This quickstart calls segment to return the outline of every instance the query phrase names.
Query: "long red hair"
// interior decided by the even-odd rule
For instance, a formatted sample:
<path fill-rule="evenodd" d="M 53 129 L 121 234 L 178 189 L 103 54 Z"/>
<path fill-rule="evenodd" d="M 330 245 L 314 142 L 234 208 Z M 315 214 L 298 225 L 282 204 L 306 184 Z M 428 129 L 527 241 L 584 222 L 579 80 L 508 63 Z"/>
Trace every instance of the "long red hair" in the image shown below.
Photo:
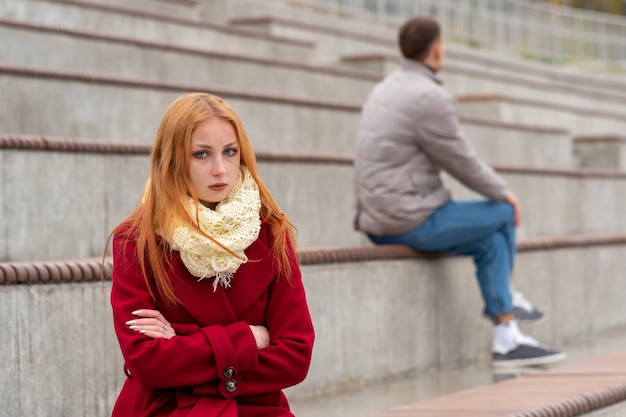
<path fill-rule="evenodd" d="M 129 232 L 125 238 L 136 240 L 138 260 L 147 285 L 153 297 L 159 296 L 174 304 L 177 300 L 165 271 L 165 261 L 170 259 L 171 247 L 162 241 L 160 245 L 157 236 L 172 236 L 174 229 L 181 220 L 200 234 L 204 233 L 184 207 L 188 196 L 194 198 L 197 208 L 200 203 L 191 183 L 188 172 L 192 131 L 200 124 L 212 118 L 217 117 L 230 123 L 235 130 L 238 140 L 241 164 L 247 168 L 260 189 L 261 207 L 260 214 L 262 221 L 267 223 L 273 240 L 270 244 L 270 249 L 278 263 L 280 275 L 290 279 L 291 271 L 290 257 L 296 254 L 289 249 L 288 238 L 295 247 L 295 227 L 281 211 L 259 176 L 253 147 L 238 115 L 223 99 L 207 93 L 189 93 L 181 96 L 170 105 L 162 117 L 151 153 L 150 174 L 138 205 L 122 223 Z"/>

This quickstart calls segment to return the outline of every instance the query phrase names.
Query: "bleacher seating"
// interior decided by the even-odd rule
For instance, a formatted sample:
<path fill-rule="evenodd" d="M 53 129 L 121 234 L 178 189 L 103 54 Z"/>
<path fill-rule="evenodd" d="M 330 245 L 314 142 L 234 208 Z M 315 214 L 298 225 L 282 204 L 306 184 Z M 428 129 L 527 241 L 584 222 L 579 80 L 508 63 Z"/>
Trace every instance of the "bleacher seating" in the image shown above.
<path fill-rule="evenodd" d="M 296 8 L 279 15 L 273 7 L 242 8 L 243 0 L 4 0 L 0 6 L 0 39 L 4 39 L 0 65 L 0 312 L 6 325 L 0 347 L 6 366 L 0 377 L 0 404 L 7 404 L 6 415 L 107 416 L 125 375 L 110 320 L 108 279 L 101 285 L 99 264 L 110 230 L 133 209 L 147 175 L 149 150 L 159 119 L 170 102 L 185 91 L 207 91 L 224 97 L 240 114 L 257 152 L 260 172 L 282 208 L 296 225 L 304 278 L 317 335 L 312 368 L 306 382 L 288 391 L 293 401 L 344 391 L 403 376 L 488 363 L 492 329 L 481 315 L 482 305 L 468 258 L 418 254 L 401 247 L 375 247 L 353 229 L 352 150 L 360 106 L 374 84 L 398 62 L 392 29 L 314 16 Z M 545 309 L 548 318 L 528 331 L 543 341 L 560 348 L 626 329 L 626 294 L 622 263 L 626 256 L 626 174 L 623 167 L 624 79 L 572 73 L 449 45 L 448 63 L 441 74 L 446 86 L 457 95 L 462 127 L 481 155 L 503 175 L 521 199 L 523 215 L 516 286 Z M 466 198 L 474 195 L 451 178 L 447 178 L 455 195 Z M 395 410 L 390 415 L 418 415 Z M 110 278 L 109 258 L 104 276 Z"/>

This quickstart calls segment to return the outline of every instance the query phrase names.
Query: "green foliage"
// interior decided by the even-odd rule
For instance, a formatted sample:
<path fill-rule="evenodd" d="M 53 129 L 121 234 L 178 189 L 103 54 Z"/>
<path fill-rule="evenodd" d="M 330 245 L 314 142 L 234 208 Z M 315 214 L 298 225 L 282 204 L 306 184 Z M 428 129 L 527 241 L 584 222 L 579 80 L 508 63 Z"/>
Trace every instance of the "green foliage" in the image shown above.
<path fill-rule="evenodd" d="M 624 10 L 622 0 L 543 0 L 547 2 L 565 6 L 583 9 L 620 15 L 624 14 Z"/>

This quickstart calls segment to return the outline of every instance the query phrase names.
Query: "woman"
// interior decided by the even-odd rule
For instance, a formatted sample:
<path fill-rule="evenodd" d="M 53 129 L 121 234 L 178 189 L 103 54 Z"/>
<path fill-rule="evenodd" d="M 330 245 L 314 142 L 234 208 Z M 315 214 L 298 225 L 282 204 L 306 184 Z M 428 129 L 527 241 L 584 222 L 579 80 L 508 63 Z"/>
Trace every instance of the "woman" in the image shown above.
<path fill-rule="evenodd" d="M 226 102 L 210 94 L 194 93 L 183 95 L 171 104 L 160 122 L 151 157 L 151 171 L 141 199 L 134 211 L 113 232 L 113 264 L 111 300 L 115 329 L 125 362 L 124 370 L 127 377 L 112 412 L 112 416 L 292 416 L 283 389 L 301 382 L 305 378 L 310 364 L 314 335 L 293 243 L 293 227 L 277 205 L 258 175 L 253 148 L 238 116 Z"/>

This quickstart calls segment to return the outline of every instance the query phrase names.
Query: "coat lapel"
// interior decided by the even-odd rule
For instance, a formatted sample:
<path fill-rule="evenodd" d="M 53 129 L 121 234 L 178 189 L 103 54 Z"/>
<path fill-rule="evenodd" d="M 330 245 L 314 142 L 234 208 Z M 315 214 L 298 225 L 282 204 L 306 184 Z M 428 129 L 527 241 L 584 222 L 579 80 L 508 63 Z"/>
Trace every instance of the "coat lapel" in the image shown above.
<path fill-rule="evenodd" d="M 201 326 L 207 326 L 216 324 L 223 325 L 231 324 L 236 320 L 236 316 L 222 287 L 218 286 L 217 291 L 213 292 L 213 278 L 198 280 L 198 278 L 191 275 L 184 265 L 177 251 L 171 265 L 168 271 L 175 293 L 181 302 L 182 307 L 179 309 L 186 310 L 193 322 Z"/>
<path fill-rule="evenodd" d="M 261 297 L 277 274 L 273 256 L 262 239 L 257 239 L 245 252 L 248 258 L 248 262 L 241 265 L 233 277 L 229 288 L 224 288 L 220 285 L 213 291 L 213 278 L 199 280 L 190 274 L 184 265 L 178 252 L 175 251 L 171 264 L 166 270 L 174 288 L 175 293 L 180 300 L 182 305 L 174 315 L 179 316 L 187 312 L 189 321 L 204 326 L 216 324 L 225 325 L 235 322 Z M 163 307 L 164 312 L 167 307 Z"/>
<path fill-rule="evenodd" d="M 274 258 L 263 241 L 258 238 L 245 252 L 248 258 L 248 262 L 240 266 L 238 270 L 235 274 L 231 282 L 231 287 L 225 290 L 225 292 L 230 301 L 235 316 L 239 318 L 260 298 L 277 275 Z"/>

